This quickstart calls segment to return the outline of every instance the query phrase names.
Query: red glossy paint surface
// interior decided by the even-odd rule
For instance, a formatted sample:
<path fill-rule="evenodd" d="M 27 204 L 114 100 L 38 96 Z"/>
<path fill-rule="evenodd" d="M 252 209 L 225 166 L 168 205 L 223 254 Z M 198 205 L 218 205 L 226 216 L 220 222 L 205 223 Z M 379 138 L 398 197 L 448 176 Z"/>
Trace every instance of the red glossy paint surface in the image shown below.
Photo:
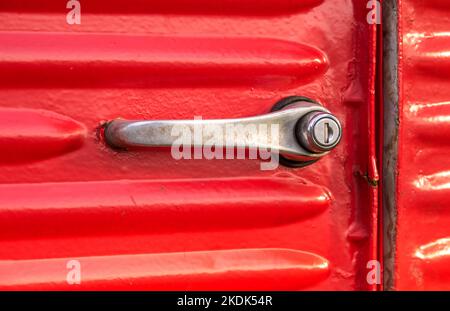
<path fill-rule="evenodd" d="M 232 14 L 248 16 L 257 15 L 265 15 L 290 14 L 307 10 L 312 7 L 320 4 L 325 0 L 267 0 L 263 1 L 255 0 L 222 0 L 218 1 L 202 0 L 178 0 L 164 1 L 160 0 L 152 1 L 151 5 L 145 0 L 129 0 L 125 6 L 121 0 L 111 0 L 106 5 L 104 0 L 92 0 L 85 4 L 83 2 L 83 10 L 87 13 L 108 13 L 113 14 L 130 13 L 139 14 L 172 13 L 195 14 L 213 14 L 217 15 Z M 24 0 L 4 0 L 0 6 L 3 11 L 8 11 L 15 12 L 19 11 L 30 12 L 60 12 L 62 5 L 52 0 L 41 0 L 39 4 L 37 3 Z"/>
<path fill-rule="evenodd" d="M 115 35 L 109 34 L 99 34 L 23 33 L 19 36 L 13 32 L 0 34 L 2 45 L 0 52 L 4 56 L 0 66 L 4 78 L 0 82 L 3 87 L 16 87 L 21 84 L 31 87 L 112 87 L 117 88 L 136 87 L 140 88 L 175 87 L 240 86 L 245 85 L 267 87 L 286 87 L 311 81 L 322 75 L 327 70 L 328 64 L 326 57 L 320 50 L 294 42 L 265 38 L 212 38 L 165 36 L 148 36 L 128 34 Z"/>
<path fill-rule="evenodd" d="M 82 264 L 83 272 L 83 284 L 72 286 L 59 276 L 66 273 L 65 265 L 73 258 L 65 258 L 30 260 L 0 261 L 0 269 L 3 279 L 0 289 L 19 289 L 23 290 L 39 288 L 43 290 L 64 289 L 126 290 L 132 288 L 138 290 L 154 289 L 165 290 L 269 290 L 275 288 L 279 290 L 296 290 L 311 286 L 327 278 L 329 271 L 328 261 L 314 254 L 291 250 L 281 249 L 242 249 L 236 250 L 171 253 L 85 257 L 77 258 Z"/>
<path fill-rule="evenodd" d="M 367 262 L 377 258 L 377 189 L 366 180 L 378 180 L 375 138 L 374 66 L 376 37 L 375 28 L 366 23 L 367 10 L 365 1 L 257 1 L 206 1 L 200 0 L 171 1 L 135 1 L 98 1 L 82 5 L 82 25 L 67 25 L 65 5 L 56 6 L 54 1 L 31 2 L 1 1 L 0 11 L 0 120 L 12 118 L 16 121 L 11 127 L 1 124 L 0 144 L 12 139 L 14 148 L 0 159 L 21 158 L 20 163 L 0 162 L 0 289 L 310 289 L 335 290 L 375 289 L 366 282 Z M 344 137 L 339 147 L 318 163 L 303 169 L 278 168 L 274 171 L 261 171 L 258 160 L 174 160 L 166 150 L 125 152 L 110 150 L 99 137 L 98 128 L 102 122 L 120 117 L 130 119 L 175 119 L 243 117 L 267 113 L 278 99 L 292 95 L 302 95 L 320 101 L 340 119 L 344 128 Z M 77 259 L 81 265 L 81 285 L 71 286 L 66 283 L 67 263 Z"/>
<path fill-rule="evenodd" d="M 9 164 L 33 162 L 49 158 L 72 151 L 81 147 L 84 141 L 86 134 L 86 129 L 81 123 L 62 115 L 54 113 L 50 111 L 34 109 L 0 109 L 0 148 L 2 151 L 0 154 L 0 164 Z"/>
<path fill-rule="evenodd" d="M 397 204 L 398 215 L 397 223 L 395 288 L 402 290 L 450 290 L 449 264 L 450 260 L 450 147 L 448 138 L 450 134 L 450 82 L 448 78 L 450 74 L 450 26 L 449 21 L 450 7 L 448 1 L 437 1 L 399 0 L 401 9 L 400 24 L 400 112 L 400 120 Z"/>

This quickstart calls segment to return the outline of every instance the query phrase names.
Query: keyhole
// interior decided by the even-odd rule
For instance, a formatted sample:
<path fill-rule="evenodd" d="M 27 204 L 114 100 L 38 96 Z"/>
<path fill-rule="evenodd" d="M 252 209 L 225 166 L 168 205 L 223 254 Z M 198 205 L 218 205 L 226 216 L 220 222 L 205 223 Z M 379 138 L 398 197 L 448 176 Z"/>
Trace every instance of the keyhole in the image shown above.
<path fill-rule="evenodd" d="M 330 144 L 330 141 L 333 134 L 333 130 L 329 123 L 330 122 L 325 122 L 324 125 L 324 143 L 326 144 Z"/>

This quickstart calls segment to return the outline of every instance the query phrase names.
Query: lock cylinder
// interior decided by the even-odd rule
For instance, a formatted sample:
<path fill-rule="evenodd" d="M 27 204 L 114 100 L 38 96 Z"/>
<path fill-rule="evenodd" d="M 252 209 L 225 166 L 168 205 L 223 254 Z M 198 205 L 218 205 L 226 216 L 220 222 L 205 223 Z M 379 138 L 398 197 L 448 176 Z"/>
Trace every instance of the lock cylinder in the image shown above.
<path fill-rule="evenodd" d="M 302 146 L 309 151 L 315 153 L 321 153 L 330 151 L 339 144 L 342 136 L 342 130 L 341 125 L 337 118 L 330 113 L 318 111 L 308 113 L 308 114 L 300 119 L 296 127 L 296 135 L 297 139 Z"/>

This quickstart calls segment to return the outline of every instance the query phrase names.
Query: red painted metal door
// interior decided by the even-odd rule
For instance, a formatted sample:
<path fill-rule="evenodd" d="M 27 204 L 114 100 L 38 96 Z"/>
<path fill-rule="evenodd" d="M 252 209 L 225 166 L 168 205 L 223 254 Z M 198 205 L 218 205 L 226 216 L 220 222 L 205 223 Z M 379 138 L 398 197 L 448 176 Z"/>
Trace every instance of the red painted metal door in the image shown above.
<path fill-rule="evenodd" d="M 450 47 L 449 19 L 450 5 L 449 1 L 427 0 L 398 0 L 398 78 L 399 99 L 398 158 L 394 168 L 397 173 L 395 193 L 392 197 L 390 217 L 391 225 L 388 234 L 390 256 L 396 259 L 390 265 L 392 279 L 389 283 L 391 287 L 401 290 L 450 290 L 450 238 L 449 234 L 450 220 L 449 208 L 450 170 L 449 145 L 448 138 L 450 131 L 449 123 L 450 109 L 449 95 Z"/>
<path fill-rule="evenodd" d="M 65 1 L 19 1 L 1 0 L 0 9 L 0 289 L 171 289 L 336 290 L 375 289 L 377 285 L 367 282 L 367 262 L 378 259 L 377 224 L 377 169 L 375 123 L 375 83 L 376 27 L 367 23 L 366 2 L 357 0 L 297 0 L 258 1 L 254 0 L 81 1 L 81 24 L 67 24 Z M 292 95 L 306 96 L 321 103 L 341 120 L 344 132 L 341 144 L 323 159 L 307 167 L 297 169 L 280 166 L 274 171 L 260 171 L 259 160 L 175 160 L 167 150 L 121 152 L 107 147 L 98 131 L 104 122 L 115 119 L 148 119 L 239 118 L 267 113 L 279 99 Z M 78 264 L 81 284 L 68 283 L 68 274 Z M 434 181 L 435 172 L 426 171 L 422 180 Z"/>

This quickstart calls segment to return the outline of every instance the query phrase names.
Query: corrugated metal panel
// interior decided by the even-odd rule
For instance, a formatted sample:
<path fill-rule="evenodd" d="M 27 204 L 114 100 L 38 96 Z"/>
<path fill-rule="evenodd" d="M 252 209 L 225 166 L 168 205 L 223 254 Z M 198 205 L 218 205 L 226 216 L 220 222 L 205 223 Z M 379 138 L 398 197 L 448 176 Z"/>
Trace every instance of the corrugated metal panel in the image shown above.
<path fill-rule="evenodd" d="M 400 122 L 398 180 L 398 201 L 396 279 L 396 288 L 406 290 L 449 290 L 450 234 L 449 196 L 450 192 L 450 150 L 448 138 L 450 134 L 450 86 L 448 78 L 450 70 L 450 35 L 449 12 L 450 6 L 448 1 L 436 1 L 404 0 L 401 2 L 400 31 L 401 45 L 400 72 Z"/>
<path fill-rule="evenodd" d="M 366 282 L 367 262 L 377 258 L 376 170 L 374 120 L 375 28 L 366 23 L 366 3 L 360 1 L 320 0 L 284 1 L 183 0 L 163 1 L 92 1 L 82 4 L 81 25 L 67 25 L 65 5 L 52 1 L 4 1 L 0 5 L 0 145 L 5 152 L 0 156 L 0 288 L 12 289 L 374 289 Z M 294 94 L 307 96 L 321 102 L 338 116 L 344 125 L 345 137 L 339 148 L 318 163 L 303 169 L 278 168 L 275 172 L 260 171 L 258 161 L 230 160 L 175 161 L 165 150 L 149 152 L 118 152 L 107 147 L 97 131 L 104 121 L 121 117 L 129 119 L 176 119 L 241 117 L 267 113 L 278 99 Z M 67 263 L 74 259 L 81 263 L 81 284 L 70 287 L 66 282 Z"/>

